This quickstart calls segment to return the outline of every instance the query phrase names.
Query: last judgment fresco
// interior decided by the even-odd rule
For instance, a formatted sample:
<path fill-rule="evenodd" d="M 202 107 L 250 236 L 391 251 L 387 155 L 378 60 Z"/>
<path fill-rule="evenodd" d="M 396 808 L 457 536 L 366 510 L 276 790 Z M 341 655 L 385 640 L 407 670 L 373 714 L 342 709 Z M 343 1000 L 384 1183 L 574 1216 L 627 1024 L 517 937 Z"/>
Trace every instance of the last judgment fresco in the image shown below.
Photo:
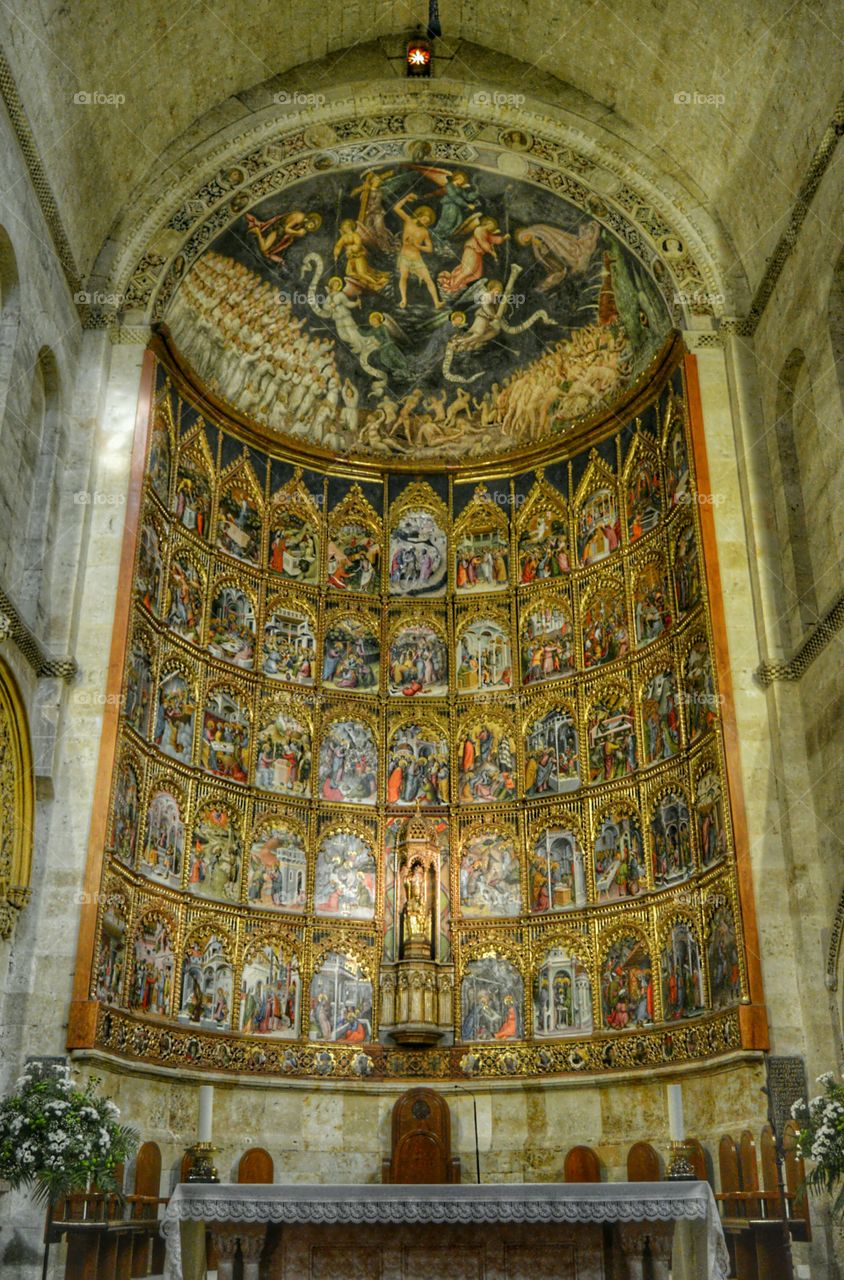
<path fill-rule="evenodd" d="M 401 162 L 381 167 L 324 173 L 242 212 L 196 261 L 181 284 L 164 318 L 181 353 L 211 392 L 250 419 L 280 435 L 339 452 L 373 456 L 457 459 L 501 454 L 540 441 L 617 399 L 660 349 L 670 327 L 668 311 L 656 283 L 644 266 L 598 219 L 538 186 L 476 168 Z M 640 484 L 637 529 L 659 514 Z"/>
<path fill-rule="evenodd" d="M 611 416 L 587 443 L 537 469 L 513 462 L 481 481 L 460 471 L 345 473 L 259 452 L 232 421 L 203 412 L 159 343 L 141 512 L 91 994 L 99 1002 L 98 1043 L 113 1051 L 161 1062 L 293 1075 L 488 1077 L 610 1070 L 719 1054 L 740 1045 L 737 1009 L 748 991 L 722 722 L 725 704 L 716 666 L 686 390 L 678 353 L 625 422 Z M 459 302 L 473 331 L 471 272 L 524 266 L 526 310 L 500 312 L 511 328 L 545 311 L 519 335 L 499 326 L 495 354 L 517 379 L 567 305 L 600 320 L 605 254 L 635 271 L 597 227 L 565 222 L 566 241 L 550 237 L 551 214 L 520 189 L 480 175 L 397 171 L 330 188 L 302 188 L 301 218 L 254 213 L 237 250 L 238 279 L 264 274 L 261 297 L 274 300 L 310 257 L 315 291 L 330 270 L 352 318 L 378 301 L 384 318 L 402 313 L 413 351 L 451 396 L 450 377 L 485 370 L 472 395 L 483 404 L 494 369 L 447 335 Z M 399 340 L 382 338 L 357 352 L 344 348 L 342 379 L 363 398 L 407 395 Z M 303 302 L 296 322 L 300 349 L 336 347 L 339 324 Z M 436 1036 L 428 1050 L 401 1041 L 410 991 Z M 263 374 L 250 339 L 241 351 L 244 390 Z M 405 255 L 402 212 L 411 219 L 420 259 Z M 457 251 L 481 230 L 476 263 Z M 399 447 L 414 422 L 409 409 L 393 439 Z M 543 217 L 544 239 L 518 237 Z M 405 966 L 422 965 L 416 987 Z M 620 317 L 604 336 L 619 340 Z"/>

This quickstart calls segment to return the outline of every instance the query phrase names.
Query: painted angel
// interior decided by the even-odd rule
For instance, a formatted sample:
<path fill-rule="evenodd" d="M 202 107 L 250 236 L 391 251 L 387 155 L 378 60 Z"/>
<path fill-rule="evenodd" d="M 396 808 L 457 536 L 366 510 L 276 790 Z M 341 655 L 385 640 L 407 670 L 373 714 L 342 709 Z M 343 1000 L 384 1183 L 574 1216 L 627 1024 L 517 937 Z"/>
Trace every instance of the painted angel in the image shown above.
<path fill-rule="evenodd" d="M 451 271 L 439 272 L 438 283 L 441 290 L 445 295 L 456 295 L 482 277 L 484 270 L 484 261 L 488 254 L 497 262 L 496 247 L 504 243 L 510 236 L 501 232 L 494 218 L 474 213 L 463 224 L 457 234 L 466 236 L 460 264 Z"/>
<path fill-rule="evenodd" d="M 310 232 L 318 230 L 322 223 L 322 215 L 317 212 L 292 211 L 288 213 L 279 213 L 268 219 L 261 220 L 251 213 L 246 213 L 247 233 L 255 236 L 262 255 L 277 266 L 281 263 L 287 250 L 295 240 L 300 239 Z"/>
<path fill-rule="evenodd" d="M 582 274 L 589 266 L 599 243 L 601 228 L 598 222 L 590 220 L 582 223 L 575 235 L 551 224 L 534 224 L 520 229 L 515 236 L 517 243 L 530 247 L 537 262 L 545 272 L 545 278 L 535 287 L 542 292 L 547 292 L 559 285 L 568 274 Z"/>
<path fill-rule="evenodd" d="M 452 248 L 448 243 L 468 217 L 477 209 L 480 195 L 464 172 L 451 172 L 446 169 L 415 164 L 413 168 L 427 177 L 437 189 L 431 194 L 442 199 L 436 224 L 432 228 L 431 234 L 438 247 L 453 252 Z"/>

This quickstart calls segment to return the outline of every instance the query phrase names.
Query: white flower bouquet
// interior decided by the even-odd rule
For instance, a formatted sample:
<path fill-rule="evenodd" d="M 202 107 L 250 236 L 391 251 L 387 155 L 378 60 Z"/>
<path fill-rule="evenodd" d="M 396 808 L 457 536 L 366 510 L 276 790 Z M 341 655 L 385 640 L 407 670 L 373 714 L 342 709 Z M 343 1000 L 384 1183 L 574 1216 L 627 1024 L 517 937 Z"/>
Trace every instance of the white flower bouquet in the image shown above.
<path fill-rule="evenodd" d="M 0 1102 L 0 1176 L 14 1188 L 33 1187 L 36 1199 L 48 1205 L 72 1193 L 92 1189 L 120 1194 L 114 1172 L 137 1148 L 138 1136 L 132 1129 L 119 1124 L 119 1112 L 113 1101 L 96 1096 L 97 1079 L 91 1079 L 83 1090 L 75 1086 L 68 1066 L 55 1067 L 32 1063 L 16 1083 L 17 1092 Z"/>
<path fill-rule="evenodd" d="M 823 1092 L 809 1101 L 802 1099 L 792 1106 L 792 1115 L 799 1126 L 798 1141 L 799 1150 L 805 1159 L 813 1161 L 815 1166 L 806 1176 L 806 1187 L 827 1191 L 833 1197 L 832 1212 L 838 1217 L 844 1217 L 844 1084 L 836 1081 L 831 1071 L 818 1077 L 817 1083 L 823 1087 Z"/>

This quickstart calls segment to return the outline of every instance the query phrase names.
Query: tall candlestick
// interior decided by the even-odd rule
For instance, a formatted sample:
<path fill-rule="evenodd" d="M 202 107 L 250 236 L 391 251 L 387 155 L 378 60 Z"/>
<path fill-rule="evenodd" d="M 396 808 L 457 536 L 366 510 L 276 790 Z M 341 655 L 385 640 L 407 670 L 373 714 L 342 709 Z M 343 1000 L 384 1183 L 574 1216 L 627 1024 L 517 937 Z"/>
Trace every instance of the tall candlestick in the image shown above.
<path fill-rule="evenodd" d="M 198 1140 L 202 1143 L 210 1143 L 212 1139 L 213 1105 L 214 1088 L 210 1085 L 202 1085 L 199 1090 L 199 1111 Z"/>
<path fill-rule="evenodd" d="M 685 1136 L 684 1115 L 683 1110 L 682 1087 L 678 1084 L 667 1085 L 670 1139 L 674 1142 L 684 1142 Z"/>

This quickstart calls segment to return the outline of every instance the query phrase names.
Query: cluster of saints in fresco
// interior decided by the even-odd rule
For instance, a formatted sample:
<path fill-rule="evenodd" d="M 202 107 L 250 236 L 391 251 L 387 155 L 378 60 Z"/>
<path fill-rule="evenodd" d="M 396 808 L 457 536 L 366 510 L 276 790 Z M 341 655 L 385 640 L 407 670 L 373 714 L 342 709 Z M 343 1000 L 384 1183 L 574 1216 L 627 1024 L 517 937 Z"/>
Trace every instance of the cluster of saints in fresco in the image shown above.
<path fill-rule="evenodd" d="M 720 704 L 711 655 L 679 382 L 674 380 L 653 413 L 562 467 L 519 477 L 451 485 L 438 476 L 355 482 L 267 464 L 200 418 L 157 406 L 151 434 L 147 500 L 141 518 L 109 839 L 115 879 L 100 920 L 95 985 L 97 999 L 196 1031 L 353 1045 L 378 1039 L 379 965 L 399 963 L 410 901 L 401 861 L 409 822 L 428 822 L 436 848 L 425 926 L 436 963 L 455 965 L 454 1038 L 470 1044 L 573 1039 L 682 1021 L 735 1005 L 742 997 L 742 953 L 731 876 L 729 816 L 718 733 Z M 468 375 L 476 357 L 432 321 L 460 302 L 468 340 L 486 303 L 472 309 L 461 241 L 413 218 L 416 201 L 399 167 L 394 190 L 366 175 L 354 197 L 396 242 L 379 250 L 351 220 L 330 249 L 339 285 L 310 270 L 334 300 L 318 326 L 299 314 L 295 340 L 309 359 L 329 355 L 344 297 L 360 334 L 366 296 L 379 294 L 382 333 L 353 378 L 347 350 L 341 375 L 358 397 L 379 370 L 379 404 L 392 397 L 404 417 L 394 447 L 412 438 L 425 397 L 407 411 L 389 318 L 406 309 L 408 333 L 426 335 L 428 358 Z M 551 319 L 578 270 L 519 234 L 519 225 L 467 178 L 442 180 L 435 212 L 453 218 L 458 194 L 481 212 L 470 236 L 504 235 L 534 255 L 533 289 Z M 298 247 L 319 258 L 321 220 L 248 224 L 259 253 L 294 269 Z M 429 276 L 386 260 L 406 243 L 395 203 L 432 246 L 418 249 Z M 245 344 L 243 394 L 254 394 L 262 363 Z M 578 260 L 586 273 L 603 235 L 584 227 Z M 527 333 L 552 330 L 542 317 L 521 335 L 520 358 L 527 359 Z M 272 272 L 260 297 L 275 306 Z M 481 225 L 493 207 L 498 231 Z M 498 319 L 517 323 L 509 302 Z M 479 404 L 491 389 L 478 379 Z"/>
<path fill-rule="evenodd" d="M 671 326 L 668 311 L 651 273 L 596 217 L 527 183 L 475 168 L 409 162 L 314 177 L 244 213 L 193 262 L 167 311 L 166 321 L 183 356 L 212 391 L 246 415 L 277 432 L 337 451 L 386 457 L 465 458 L 499 453 L 536 442 L 617 398 L 659 349 Z M 462 558 L 459 587 L 470 591 L 476 581 L 502 582 L 502 550 L 492 542 L 480 558 Z M 646 482 L 637 487 L 637 528 L 645 531 L 656 516 Z M 245 546 L 251 532 L 235 527 L 226 536 Z M 435 566 L 419 563 L 411 568 L 415 578 L 436 573 Z M 372 571 L 364 554 L 353 573 L 364 577 Z M 276 548 L 280 560 L 296 552 Z"/>

